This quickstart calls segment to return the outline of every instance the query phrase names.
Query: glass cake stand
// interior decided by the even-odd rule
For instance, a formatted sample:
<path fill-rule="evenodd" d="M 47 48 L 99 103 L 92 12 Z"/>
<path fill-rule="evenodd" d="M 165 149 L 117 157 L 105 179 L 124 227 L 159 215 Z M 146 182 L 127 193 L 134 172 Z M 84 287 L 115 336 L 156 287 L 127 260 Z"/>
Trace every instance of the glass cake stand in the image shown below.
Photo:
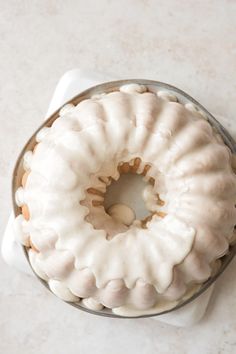
<path fill-rule="evenodd" d="M 191 97 L 182 91 L 174 87 L 164 83 L 150 80 L 124 80 L 102 83 L 109 78 L 102 75 L 92 75 L 80 70 L 76 69 L 65 73 L 59 82 L 56 88 L 47 113 L 45 121 L 33 135 L 29 140 L 23 149 L 18 159 L 15 169 L 13 179 L 13 195 L 19 185 L 22 174 L 22 157 L 26 150 L 33 148 L 35 144 L 35 134 L 45 125 L 50 125 L 56 118 L 58 114 L 58 109 L 68 101 L 76 104 L 82 100 L 95 94 L 112 91 L 124 84 L 129 83 L 137 83 L 146 85 L 150 90 L 155 89 L 167 90 L 175 95 L 181 103 L 190 103 L 200 110 L 206 115 L 206 119 L 217 129 L 233 153 L 236 153 L 236 145 L 233 139 L 221 124 L 201 105 Z M 180 302 L 174 307 L 156 314 L 143 315 L 136 317 L 125 317 L 116 315 L 107 309 L 98 312 L 89 309 L 78 303 L 68 303 L 82 310 L 97 315 L 118 318 L 138 318 L 151 317 L 156 320 L 178 326 L 185 326 L 192 325 L 197 322 L 203 317 L 210 299 L 215 281 L 223 272 L 235 255 L 236 250 L 236 246 L 231 246 L 228 253 L 222 259 L 222 264 L 217 273 L 204 283 L 194 295 L 184 301 Z M 13 198 L 13 205 L 14 209 L 9 219 L 2 242 L 2 254 L 4 259 L 9 265 L 14 266 L 19 270 L 32 275 L 34 273 L 29 263 L 26 249 L 17 243 L 12 225 L 15 215 L 19 215 L 19 210 Z M 48 288 L 47 283 L 35 274 L 42 283 Z"/>

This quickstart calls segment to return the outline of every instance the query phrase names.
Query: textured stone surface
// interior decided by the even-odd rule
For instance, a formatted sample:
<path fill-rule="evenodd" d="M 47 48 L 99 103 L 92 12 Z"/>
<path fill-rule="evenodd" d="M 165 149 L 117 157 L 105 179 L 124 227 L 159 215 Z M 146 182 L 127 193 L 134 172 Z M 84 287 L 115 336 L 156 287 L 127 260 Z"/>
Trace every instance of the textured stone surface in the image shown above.
<path fill-rule="evenodd" d="M 159 0 L 81 1 L 54 1 L 50 0 L 34 1 L 12 1 L 0 1 L 0 62 L 1 74 L 0 97 L 0 172 L 0 211 L 1 219 L 0 230 L 2 234 L 10 212 L 11 204 L 10 192 L 11 172 L 18 153 L 26 140 L 38 125 L 46 111 L 55 86 L 60 76 L 67 70 L 77 67 L 93 71 L 99 71 L 118 78 L 148 78 L 172 83 L 192 95 L 212 112 L 225 117 L 224 121 L 235 133 L 236 89 L 236 2 L 232 0 L 199 1 L 187 0 Z M 218 282 L 204 320 L 195 327 L 183 329 L 161 324 L 151 319 L 135 320 L 115 320 L 97 317 L 82 313 L 60 301 L 43 288 L 36 279 L 23 275 L 8 267 L 0 260 L 0 352 L 6 354 L 19 353 L 36 354 L 54 353 L 83 354 L 158 353 L 195 354 L 236 353 L 236 303 L 235 260 Z"/>

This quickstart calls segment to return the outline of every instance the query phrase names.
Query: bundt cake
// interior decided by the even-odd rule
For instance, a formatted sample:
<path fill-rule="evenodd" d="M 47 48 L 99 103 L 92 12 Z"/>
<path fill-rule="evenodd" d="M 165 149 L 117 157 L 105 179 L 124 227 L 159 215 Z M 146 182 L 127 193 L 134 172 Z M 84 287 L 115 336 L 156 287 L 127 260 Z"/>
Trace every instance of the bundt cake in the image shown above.
<path fill-rule="evenodd" d="M 151 93 L 144 85 L 128 84 L 113 92 L 92 96 L 76 105 L 68 104 L 61 109 L 58 117 L 51 126 L 42 128 L 36 136 L 37 143 L 33 151 L 27 151 L 24 157 L 24 173 L 21 186 L 16 191 L 16 203 L 22 210 L 15 220 L 15 226 L 19 240 L 27 248 L 30 262 L 36 274 L 47 282 L 52 292 L 67 302 L 81 302 L 84 306 L 96 311 L 109 307 L 115 314 L 132 316 L 155 313 L 161 308 L 167 308 L 190 295 L 212 275 L 220 264 L 220 258 L 227 253 L 229 246 L 234 240 L 234 226 L 236 222 L 236 178 L 232 166 L 232 154 L 217 131 L 208 122 L 205 115 L 191 103 L 181 104 L 171 92 L 160 90 Z M 107 210 L 104 206 L 104 197 L 108 186 L 125 173 L 140 174 L 147 183 L 142 195 L 150 215 L 142 220 L 136 219 L 135 214 L 128 206 L 116 205 Z"/>

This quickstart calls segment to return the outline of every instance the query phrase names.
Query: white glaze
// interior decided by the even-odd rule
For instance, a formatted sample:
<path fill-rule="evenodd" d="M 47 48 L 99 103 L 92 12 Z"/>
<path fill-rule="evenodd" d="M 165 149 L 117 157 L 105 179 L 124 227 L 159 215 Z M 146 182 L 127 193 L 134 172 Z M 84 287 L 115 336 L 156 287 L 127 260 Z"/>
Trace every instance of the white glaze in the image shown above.
<path fill-rule="evenodd" d="M 39 142 L 41 142 L 44 138 L 45 140 L 46 135 L 49 133 L 50 129 L 51 128 L 45 127 L 43 127 L 36 135 L 36 141 Z"/>
<path fill-rule="evenodd" d="M 30 169 L 31 165 L 32 157 L 33 156 L 32 151 L 27 151 L 24 155 L 23 160 L 23 164 L 24 168 L 26 171 Z"/>
<path fill-rule="evenodd" d="M 163 99 L 168 101 L 177 102 L 178 100 L 176 96 L 170 92 L 168 91 L 158 91 L 157 93 L 158 97 L 162 98 Z"/>
<path fill-rule="evenodd" d="M 73 111 L 74 105 L 69 103 L 69 104 L 64 105 L 60 110 L 59 113 L 60 116 L 62 116 L 67 113 L 71 111 L 72 109 Z"/>
<path fill-rule="evenodd" d="M 37 253 L 34 251 L 30 249 L 28 253 L 30 262 L 36 274 L 41 278 L 46 281 L 50 280 L 49 279 L 45 272 L 43 271 L 41 266 L 40 265 L 38 260 Z"/>
<path fill-rule="evenodd" d="M 75 107 L 71 107 L 60 111 L 60 116 L 40 139 L 40 143 L 33 156 L 28 153 L 26 168 L 31 170 L 24 193 L 24 199 L 30 210 L 29 229 L 35 240 L 41 238 L 42 230 L 49 229 L 58 237 L 55 248 L 47 247 L 34 257 L 38 259 L 38 265 L 47 276 L 61 281 L 79 297 L 83 291 L 86 297 L 95 294 L 100 303 L 106 298 L 110 307 L 123 300 L 123 310 L 133 296 L 133 306 L 141 311 L 150 311 L 142 303 L 142 295 L 143 288 L 138 285 L 141 279 L 154 288 L 156 296 L 151 297 L 149 306 L 153 308 L 153 303 L 160 295 L 171 294 L 171 299 L 179 299 L 188 282 L 203 281 L 211 275 L 210 262 L 224 254 L 227 250 L 235 222 L 235 213 L 236 179 L 231 167 L 231 152 L 218 138 L 208 123 L 190 106 L 185 107 L 178 103 L 168 101 L 157 94 L 146 92 L 146 88 L 138 85 L 125 85 L 120 91 L 83 101 Z M 155 215 L 147 224 L 147 229 L 142 229 L 139 222 L 135 223 L 129 228 L 105 213 L 103 206 L 93 206 L 92 201 L 102 202 L 104 197 L 86 192 L 91 187 L 103 193 L 110 182 L 107 177 L 119 178 L 118 163 L 132 161 L 137 157 L 143 159 L 136 173 L 142 173 L 146 163 L 152 165 L 145 178 L 154 177 L 156 182 L 147 198 L 147 206 L 150 211 L 161 211 L 169 214 L 163 219 Z M 124 279 L 124 285 L 118 294 L 110 298 L 109 281 Z M 96 279 L 96 286 L 85 279 L 85 270 Z M 155 205 L 155 195 L 160 196 L 165 202 L 165 206 Z M 181 281 L 176 281 L 181 273 Z M 102 182 L 98 177 L 105 177 Z M 127 288 L 131 289 L 128 297 Z"/>
<path fill-rule="evenodd" d="M 54 294 L 60 298 L 65 301 L 72 302 L 79 302 L 80 300 L 79 298 L 72 294 L 70 290 L 68 289 L 64 283 L 56 280 L 50 279 L 48 283 L 50 289 Z"/>
<path fill-rule="evenodd" d="M 144 310 L 135 308 L 135 307 L 131 305 L 121 306 L 113 309 L 113 312 L 117 315 L 121 316 L 125 316 L 136 317 L 144 315 L 149 315 L 156 314 L 162 312 L 167 311 L 175 307 L 178 303 L 177 301 L 167 301 L 163 300 L 154 306 L 149 309 Z"/>
<path fill-rule="evenodd" d="M 127 226 L 131 225 L 135 219 L 135 213 L 132 208 L 131 208 L 124 204 L 122 204 L 118 203 L 120 204 L 115 204 L 109 207 L 107 211 L 108 215 L 109 215 L 114 219 L 126 225 Z"/>
<path fill-rule="evenodd" d="M 19 187 L 16 192 L 15 197 L 16 204 L 19 206 L 23 206 L 25 202 L 24 197 L 24 189 L 21 187 Z"/>
<path fill-rule="evenodd" d="M 29 245 L 29 233 L 25 231 L 24 225 L 25 221 L 22 215 L 20 214 L 15 220 L 13 225 L 14 229 L 14 232 L 16 236 L 16 240 L 20 243 L 28 247 Z"/>
<path fill-rule="evenodd" d="M 143 190 L 142 196 L 146 206 L 147 210 L 154 212 L 158 210 L 157 200 L 157 196 L 155 193 L 154 189 L 152 185 L 147 185 Z"/>
<path fill-rule="evenodd" d="M 100 311 L 105 307 L 100 303 L 95 300 L 96 299 L 91 298 L 86 298 L 82 300 L 83 305 L 88 308 L 95 311 Z"/>

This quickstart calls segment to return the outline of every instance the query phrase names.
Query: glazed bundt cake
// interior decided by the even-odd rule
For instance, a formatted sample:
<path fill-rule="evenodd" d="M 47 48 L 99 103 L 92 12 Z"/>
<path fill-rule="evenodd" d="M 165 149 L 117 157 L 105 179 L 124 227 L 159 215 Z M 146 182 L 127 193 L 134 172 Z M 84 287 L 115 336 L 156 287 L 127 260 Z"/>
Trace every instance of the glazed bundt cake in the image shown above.
<path fill-rule="evenodd" d="M 181 104 L 174 95 L 166 91 L 149 92 L 144 85 L 131 84 L 120 87 L 119 91 L 94 96 L 75 105 L 69 103 L 61 109 L 58 117 L 50 127 L 44 127 L 36 136 L 37 143 L 33 151 L 28 151 L 24 156 L 24 173 L 21 186 L 16 193 L 16 201 L 22 212 L 15 220 L 15 226 L 20 242 L 27 247 L 30 262 L 36 274 L 47 282 L 52 292 L 65 301 L 78 302 L 91 309 L 98 311 L 105 307 L 120 315 L 134 315 L 156 313 L 160 307 L 169 307 L 188 296 L 213 274 L 220 263 L 220 258 L 227 253 L 229 246 L 234 240 L 234 226 L 236 222 L 236 177 L 232 168 L 232 154 L 218 133 L 209 123 L 204 114 L 192 104 Z M 120 205 L 105 210 L 104 199 L 108 185 L 125 173 L 140 174 L 147 183 L 142 195 L 150 215 L 139 221 L 128 207 Z"/>

